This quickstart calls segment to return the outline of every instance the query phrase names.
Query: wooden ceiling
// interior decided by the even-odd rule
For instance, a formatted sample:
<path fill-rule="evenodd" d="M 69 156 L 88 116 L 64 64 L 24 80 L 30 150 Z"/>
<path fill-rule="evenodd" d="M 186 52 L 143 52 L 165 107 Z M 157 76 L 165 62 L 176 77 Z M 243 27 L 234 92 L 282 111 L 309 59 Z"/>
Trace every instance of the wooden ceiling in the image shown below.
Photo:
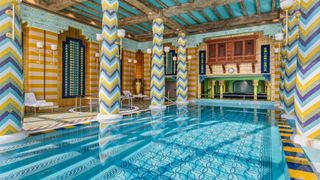
<path fill-rule="evenodd" d="M 120 4 L 118 13 L 119 23 L 119 28 L 125 29 L 129 38 L 139 41 L 152 41 L 152 18 L 161 17 L 165 22 L 165 37 L 176 37 L 178 30 L 183 30 L 188 34 L 193 34 L 245 27 L 273 23 L 278 22 L 280 15 L 280 4 L 279 0 L 119 0 Z M 101 0 L 23 0 L 24 3 L 35 6 L 83 23 L 99 28 L 101 28 L 102 13 L 101 4 Z"/>

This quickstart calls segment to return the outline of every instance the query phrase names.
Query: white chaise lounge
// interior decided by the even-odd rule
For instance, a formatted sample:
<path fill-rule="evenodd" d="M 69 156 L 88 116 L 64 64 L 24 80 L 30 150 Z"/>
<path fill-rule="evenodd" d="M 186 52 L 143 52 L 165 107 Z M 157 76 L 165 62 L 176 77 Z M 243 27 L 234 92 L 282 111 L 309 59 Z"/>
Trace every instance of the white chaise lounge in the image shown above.
<path fill-rule="evenodd" d="M 36 115 L 37 109 L 38 108 L 46 107 L 50 107 L 52 108 L 52 112 L 53 112 L 54 104 L 53 102 L 46 102 L 46 100 L 39 100 L 38 102 L 34 94 L 35 93 L 25 93 L 25 106 L 28 107 L 32 107 L 34 108 L 34 112 Z"/>

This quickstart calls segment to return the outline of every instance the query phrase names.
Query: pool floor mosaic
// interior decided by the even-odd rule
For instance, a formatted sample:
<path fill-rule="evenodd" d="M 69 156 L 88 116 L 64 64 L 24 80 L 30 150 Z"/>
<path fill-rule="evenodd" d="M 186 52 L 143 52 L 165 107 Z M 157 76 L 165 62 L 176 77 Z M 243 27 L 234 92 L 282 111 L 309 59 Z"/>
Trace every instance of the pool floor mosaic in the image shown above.
<path fill-rule="evenodd" d="M 272 166 L 271 141 L 271 129 L 273 125 L 267 110 L 258 110 L 239 108 L 199 106 L 189 106 L 188 108 L 178 109 L 172 106 L 163 114 L 156 116 L 148 112 L 126 117 L 122 120 L 101 124 L 94 122 L 84 126 L 73 127 L 58 131 L 33 136 L 21 142 L 0 147 L 0 179 L 101 179 L 270 179 L 274 178 Z"/>

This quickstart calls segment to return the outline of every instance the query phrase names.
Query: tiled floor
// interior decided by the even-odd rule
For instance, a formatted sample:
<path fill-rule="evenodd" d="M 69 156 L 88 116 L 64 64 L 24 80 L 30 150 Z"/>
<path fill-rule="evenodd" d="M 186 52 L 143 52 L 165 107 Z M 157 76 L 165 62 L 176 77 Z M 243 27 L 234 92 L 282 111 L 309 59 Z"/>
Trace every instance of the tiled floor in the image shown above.
<path fill-rule="evenodd" d="M 63 108 L 55 109 L 53 113 L 49 109 L 48 111 L 44 111 L 35 115 L 32 113 L 27 113 L 24 120 L 23 125 L 24 130 L 29 131 L 27 132 L 32 133 L 42 131 L 49 129 L 54 129 L 62 127 L 86 122 L 91 122 L 89 121 L 95 120 L 97 113 L 95 112 L 89 113 L 91 112 L 79 113 L 72 113 L 68 111 L 70 109 L 74 107 L 65 107 L 67 108 Z M 148 109 L 150 102 L 141 100 L 137 100 L 133 102 L 133 106 L 135 106 L 139 107 L 139 110 L 143 110 Z"/>

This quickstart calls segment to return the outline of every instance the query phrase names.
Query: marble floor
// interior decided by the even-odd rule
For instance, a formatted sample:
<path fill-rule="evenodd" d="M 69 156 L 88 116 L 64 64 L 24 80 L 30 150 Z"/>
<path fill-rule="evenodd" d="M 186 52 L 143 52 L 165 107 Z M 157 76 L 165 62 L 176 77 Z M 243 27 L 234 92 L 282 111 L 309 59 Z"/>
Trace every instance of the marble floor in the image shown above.
<path fill-rule="evenodd" d="M 35 115 L 32 111 L 28 113 L 25 114 L 25 116 L 23 124 L 23 129 L 29 132 L 30 133 L 40 132 L 41 131 L 53 129 L 65 126 L 93 121 L 97 120 L 96 119 L 97 112 L 81 112 L 77 113 L 71 112 L 69 110 L 74 107 L 61 107 L 63 108 L 58 108 L 54 109 L 54 112 L 51 112 L 51 110 L 43 110 L 38 113 Z M 149 105 L 150 105 L 150 101 L 148 100 L 134 100 L 133 102 L 133 106 L 139 107 L 139 111 L 147 110 Z M 128 103 L 124 102 L 124 106 Z"/>

